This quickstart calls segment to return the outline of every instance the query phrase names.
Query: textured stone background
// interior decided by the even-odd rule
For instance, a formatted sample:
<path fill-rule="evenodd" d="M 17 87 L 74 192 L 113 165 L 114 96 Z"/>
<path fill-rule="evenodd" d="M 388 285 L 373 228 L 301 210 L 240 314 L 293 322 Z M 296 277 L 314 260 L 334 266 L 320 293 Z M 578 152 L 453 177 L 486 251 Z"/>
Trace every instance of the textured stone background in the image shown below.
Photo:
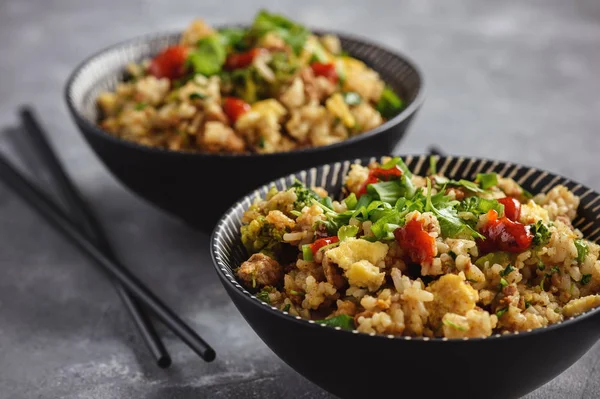
<path fill-rule="evenodd" d="M 453 2 L 421 0 L 405 1 L 171 1 L 100 1 L 2 0 L 0 10 L 0 127 L 16 123 L 15 108 L 25 102 L 35 105 L 74 177 L 101 215 L 123 260 L 217 349 L 218 361 L 206 365 L 170 334 L 164 334 L 175 364 L 167 371 L 156 369 L 109 283 L 89 265 L 85 259 L 1 185 L 0 190 L 0 397 L 5 398 L 145 398 L 330 397 L 278 360 L 244 322 L 220 286 L 210 264 L 206 235 L 199 234 L 131 195 L 111 177 L 85 145 L 67 115 L 62 96 L 64 82 L 75 65 L 92 52 L 120 40 L 153 31 L 182 29 L 196 15 L 215 23 L 249 20 L 259 6 L 284 12 L 312 26 L 337 29 L 366 36 L 411 55 L 424 68 L 429 96 L 402 149 L 406 152 L 422 152 L 434 142 L 449 153 L 484 156 L 530 164 L 560 173 L 600 190 L 600 172 L 597 155 L 600 139 L 596 132 L 600 111 L 600 1 L 474 1 Z M 527 398 L 600 398 L 599 345 L 568 371 Z M 7 137 L 0 137 L 0 147 L 12 153 Z"/>

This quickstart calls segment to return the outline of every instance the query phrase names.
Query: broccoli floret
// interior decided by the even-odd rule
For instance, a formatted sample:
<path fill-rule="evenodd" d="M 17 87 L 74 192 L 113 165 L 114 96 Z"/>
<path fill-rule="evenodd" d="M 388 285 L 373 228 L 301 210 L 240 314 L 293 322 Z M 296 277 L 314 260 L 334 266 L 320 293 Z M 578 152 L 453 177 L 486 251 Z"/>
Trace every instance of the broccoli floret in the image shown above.
<path fill-rule="evenodd" d="M 261 216 L 252 221 L 248 224 L 241 227 L 242 242 L 247 250 L 249 254 L 261 252 L 274 258 L 281 248 L 281 244 L 283 241 L 283 235 L 287 232 L 284 230 L 275 228 L 272 224 L 267 223 L 265 218 Z"/>

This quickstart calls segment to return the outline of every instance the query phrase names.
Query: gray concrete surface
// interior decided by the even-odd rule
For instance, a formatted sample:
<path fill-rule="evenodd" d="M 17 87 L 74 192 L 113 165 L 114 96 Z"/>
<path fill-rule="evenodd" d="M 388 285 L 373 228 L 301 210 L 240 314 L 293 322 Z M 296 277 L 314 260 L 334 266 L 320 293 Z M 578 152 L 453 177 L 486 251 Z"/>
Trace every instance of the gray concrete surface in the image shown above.
<path fill-rule="evenodd" d="M 210 266 L 206 236 L 197 233 L 130 194 L 111 177 L 86 146 L 69 119 L 62 97 L 63 85 L 70 71 L 87 55 L 114 42 L 153 31 L 181 29 L 196 15 L 215 23 L 249 20 L 260 5 L 286 13 L 312 26 L 338 29 L 366 36 L 412 55 L 426 73 L 428 99 L 403 147 L 405 152 L 421 152 L 434 143 L 451 153 L 491 157 L 540 166 L 600 189 L 600 171 L 597 155 L 600 139 L 597 133 L 600 111 L 600 1 L 430 1 L 236 1 L 98 1 L 4 0 L 0 4 L 0 127 L 16 123 L 15 108 L 22 103 L 33 103 L 52 134 L 52 138 L 77 181 L 101 215 L 123 260 L 217 349 L 218 359 L 211 365 L 202 362 L 170 334 L 164 334 L 175 364 L 169 371 L 156 369 L 109 283 L 85 259 L 1 185 L 0 194 L 0 398 L 234 398 L 331 397 L 284 365 L 255 335 L 230 302 Z M 528 399 L 600 398 L 600 346 L 595 347 L 567 372 L 530 395 Z M 11 153 L 7 138 L 1 137 L 0 146 Z M 506 383 L 501 375 L 490 380 Z"/>

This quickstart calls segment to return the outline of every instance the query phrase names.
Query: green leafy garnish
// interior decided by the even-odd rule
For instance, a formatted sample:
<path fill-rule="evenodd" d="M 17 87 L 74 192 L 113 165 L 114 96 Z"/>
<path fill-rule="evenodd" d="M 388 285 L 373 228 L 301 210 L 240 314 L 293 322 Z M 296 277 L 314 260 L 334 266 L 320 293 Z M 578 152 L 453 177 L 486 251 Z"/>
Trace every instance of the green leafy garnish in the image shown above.
<path fill-rule="evenodd" d="M 312 200 L 320 201 L 321 197 L 315 192 L 309 188 L 302 182 L 296 179 L 292 186 L 296 194 L 297 198 L 294 204 L 294 208 L 300 212 L 305 206 L 309 208 L 312 204 Z"/>
<path fill-rule="evenodd" d="M 212 35 L 203 38 L 198 41 L 196 48 L 189 53 L 187 60 L 188 63 L 196 74 L 201 74 L 205 76 L 211 76 L 220 72 L 225 61 L 226 57 L 226 49 L 218 35 Z"/>
<path fill-rule="evenodd" d="M 388 119 L 396 115 L 403 107 L 403 103 L 401 99 L 396 94 L 392 89 L 386 86 L 383 91 L 380 98 L 376 104 L 376 108 L 384 118 Z"/>
<path fill-rule="evenodd" d="M 403 174 L 409 177 L 410 178 L 412 178 L 412 173 L 408 167 L 400 157 L 394 157 L 387 162 L 382 165 L 381 164 L 381 169 L 388 170 L 397 167 L 401 170 L 402 170 Z"/>
<path fill-rule="evenodd" d="M 510 284 L 503 278 L 500 279 L 500 284 L 501 288 L 508 286 Z"/>
<path fill-rule="evenodd" d="M 584 285 L 588 284 L 591 280 L 592 279 L 592 275 L 590 274 L 584 274 L 581 279 L 580 283 L 583 285 Z"/>
<path fill-rule="evenodd" d="M 312 249 L 310 244 L 306 244 L 302 246 L 302 247 L 303 260 L 308 262 L 313 261 L 313 254 Z"/>
<path fill-rule="evenodd" d="M 546 276 L 545 274 L 542 278 L 541 282 L 540 282 L 539 286 L 542 291 L 545 291 L 544 285 L 546 277 Z"/>
<path fill-rule="evenodd" d="M 305 293 L 304 292 L 300 292 L 293 290 L 289 290 L 290 294 L 297 296 L 305 296 Z"/>
<path fill-rule="evenodd" d="M 147 105 L 147 104 L 143 102 L 139 102 L 135 104 L 134 109 L 137 111 L 143 110 Z"/>
<path fill-rule="evenodd" d="M 270 304 L 270 301 L 269 294 L 271 290 L 271 288 L 269 287 L 264 287 L 260 292 L 256 294 L 256 298 L 260 300 L 269 304 Z"/>
<path fill-rule="evenodd" d="M 328 319 L 322 320 L 316 320 L 315 322 L 320 324 L 324 324 L 328 326 L 335 327 L 339 327 L 346 330 L 354 330 L 355 326 L 354 325 L 354 318 L 346 314 L 342 314 Z"/>
<path fill-rule="evenodd" d="M 343 241 L 348 238 L 353 238 L 357 235 L 359 230 L 358 226 L 349 225 L 345 225 L 345 226 L 340 227 L 338 231 L 338 237 L 340 241 Z"/>
<path fill-rule="evenodd" d="M 449 320 L 445 319 L 442 320 L 442 321 L 444 325 L 448 326 L 461 331 L 467 331 L 467 328 L 466 328 L 455 323 Z"/>
<path fill-rule="evenodd" d="M 504 277 L 508 276 L 511 272 L 515 270 L 515 269 L 510 263 L 501 273 L 500 271 L 500 276 L 503 277 Z"/>
<path fill-rule="evenodd" d="M 457 254 L 455 252 L 451 251 L 448 252 L 449 256 L 451 256 L 453 260 L 456 260 Z"/>
<path fill-rule="evenodd" d="M 352 193 L 343 200 L 346 205 L 347 209 L 352 210 L 356 209 L 356 208 L 358 201 L 357 197 L 356 197 L 355 193 Z"/>
<path fill-rule="evenodd" d="M 491 173 L 483 174 L 479 173 L 476 178 L 476 182 L 478 182 L 483 190 L 486 190 L 498 184 L 498 178 L 496 173 Z"/>
<path fill-rule="evenodd" d="M 358 93 L 354 92 L 346 92 L 342 94 L 345 103 L 349 105 L 357 105 L 361 103 L 362 102 L 362 98 L 361 97 Z"/>
<path fill-rule="evenodd" d="M 499 318 L 508 311 L 508 307 L 505 307 L 501 309 L 496 312 L 496 316 Z"/>
<path fill-rule="evenodd" d="M 587 255 L 589 251 L 589 247 L 585 241 L 581 239 L 578 239 L 574 241 L 576 249 L 577 249 L 577 262 L 581 264 L 582 263 L 584 262 Z"/>
<path fill-rule="evenodd" d="M 549 241 L 551 234 L 547 226 L 539 219 L 535 224 L 530 225 L 529 228 L 530 233 L 533 237 L 532 241 L 532 245 L 535 246 L 545 245 Z"/>
<path fill-rule="evenodd" d="M 208 98 L 208 96 L 204 94 L 196 92 L 189 95 L 189 97 L 190 100 L 195 100 L 200 99 L 202 100 Z"/>
<path fill-rule="evenodd" d="M 475 263 L 480 269 L 484 268 L 486 262 L 489 262 L 489 266 L 496 264 L 502 265 L 509 262 L 509 255 L 504 252 L 493 252 L 479 258 Z"/>
<path fill-rule="evenodd" d="M 467 222 L 473 226 L 475 226 L 480 215 L 488 213 L 490 210 L 494 210 L 499 214 L 497 215 L 502 215 L 504 211 L 504 205 L 500 203 L 494 199 L 488 199 L 472 196 L 467 198 L 460 203 L 457 208 L 458 212 L 470 212 L 476 217 L 467 221 Z"/>
<path fill-rule="evenodd" d="M 483 191 L 478 184 L 465 179 L 455 180 L 449 179 L 445 177 L 439 176 L 433 176 L 437 187 L 448 186 L 465 188 L 467 190 L 475 193 L 479 192 L 483 192 Z"/>
<path fill-rule="evenodd" d="M 274 32 L 290 46 L 296 54 L 300 54 L 309 35 L 310 35 L 310 31 L 303 26 L 292 21 L 281 15 L 269 12 L 265 10 L 261 10 L 256 16 L 254 21 L 249 31 L 249 35 L 257 37 L 261 37 L 270 32 Z"/>
<path fill-rule="evenodd" d="M 246 50 L 247 46 L 244 42 L 244 38 L 246 33 L 246 29 L 231 27 L 233 28 L 225 28 L 218 31 L 220 40 L 225 47 L 237 51 L 241 51 Z"/>
<path fill-rule="evenodd" d="M 545 268 L 546 267 L 544 263 L 540 260 L 539 262 L 538 260 L 537 268 L 538 270 L 543 271 Z"/>
<path fill-rule="evenodd" d="M 289 304 L 287 304 L 283 307 L 282 311 L 287 312 L 289 312 L 290 308 L 291 308 L 291 304 L 287 303 Z"/>

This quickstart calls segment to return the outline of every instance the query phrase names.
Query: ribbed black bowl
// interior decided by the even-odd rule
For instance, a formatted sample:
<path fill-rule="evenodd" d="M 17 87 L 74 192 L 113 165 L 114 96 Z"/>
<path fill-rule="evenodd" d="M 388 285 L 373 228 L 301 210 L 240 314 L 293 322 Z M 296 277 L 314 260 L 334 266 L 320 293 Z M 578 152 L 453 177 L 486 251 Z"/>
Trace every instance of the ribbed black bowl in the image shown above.
<path fill-rule="evenodd" d="M 97 126 L 98 112 L 95 99 L 100 92 L 111 89 L 122 79 L 126 64 L 150 57 L 165 47 L 178 42 L 180 34 L 156 34 L 135 39 L 118 44 L 102 51 L 85 60 L 71 75 L 66 86 L 66 101 L 71 114 L 80 130 L 97 155 L 118 179 L 137 194 L 163 209 L 206 231 L 211 231 L 220 214 L 235 200 L 250 190 L 278 176 L 304 168 L 351 157 L 392 153 L 401 139 L 423 101 L 423 84 L 421 74 L 415 65 L 405 57 L 360 39 L 339 33 L 343 48 L 353 56 L 367 63 L 404 99 L 406 106 L 400 113 L 382 125 L 366 133 L 333 145 L 297 151 L 264 155 L 226 155 L 181 152 L 147 147 L 112 136 Z"/>
<path fill-rule="evenodd" d="M 299 373 L 324 389 L 343 398 L 516 398 L 533 390 L 558 375 L 580 358 L 600 337 L 600 310 L 596 309 L 558 324 L 526 332 L 476 339 L 455 340 L 368 335 L 336 329 L 301 319 L 263 303 L 237 283 L 233 272 L 247 257 L 239 235 L 242 214 L 257 194 L 264 195 L 274 183 L 280 190 L 290 186 L 295 178 L 311 185 L 323 186 L 331 193 L 338 193 L 351 163 L 358 162 L 366 164 L 375 158 L 363 158 L 355 161 L 335 162 L 278 179 L 250 193 L 227 211 L 218 223 L 211 238 L 211 252 L 218 276 L 237 308 L 262 340 L 282 359 Z M 600 195 L 588 188 L 562 177 L 533 168 L 503 162 L 464 157 L 441 157 L 437 169 L 451 178 L 473 179 L 478 172 L 496 172 L 514 179 L 532 193 L 546 192 L 559 183 L 565 185 L 581 198 L 578 216 L 574 223 L 590 240 L 597 240 L 600 235 Z M 406 163 L 415 173 L 423 175 L 428 167 L 428 156 L 405 156 Z"/>

